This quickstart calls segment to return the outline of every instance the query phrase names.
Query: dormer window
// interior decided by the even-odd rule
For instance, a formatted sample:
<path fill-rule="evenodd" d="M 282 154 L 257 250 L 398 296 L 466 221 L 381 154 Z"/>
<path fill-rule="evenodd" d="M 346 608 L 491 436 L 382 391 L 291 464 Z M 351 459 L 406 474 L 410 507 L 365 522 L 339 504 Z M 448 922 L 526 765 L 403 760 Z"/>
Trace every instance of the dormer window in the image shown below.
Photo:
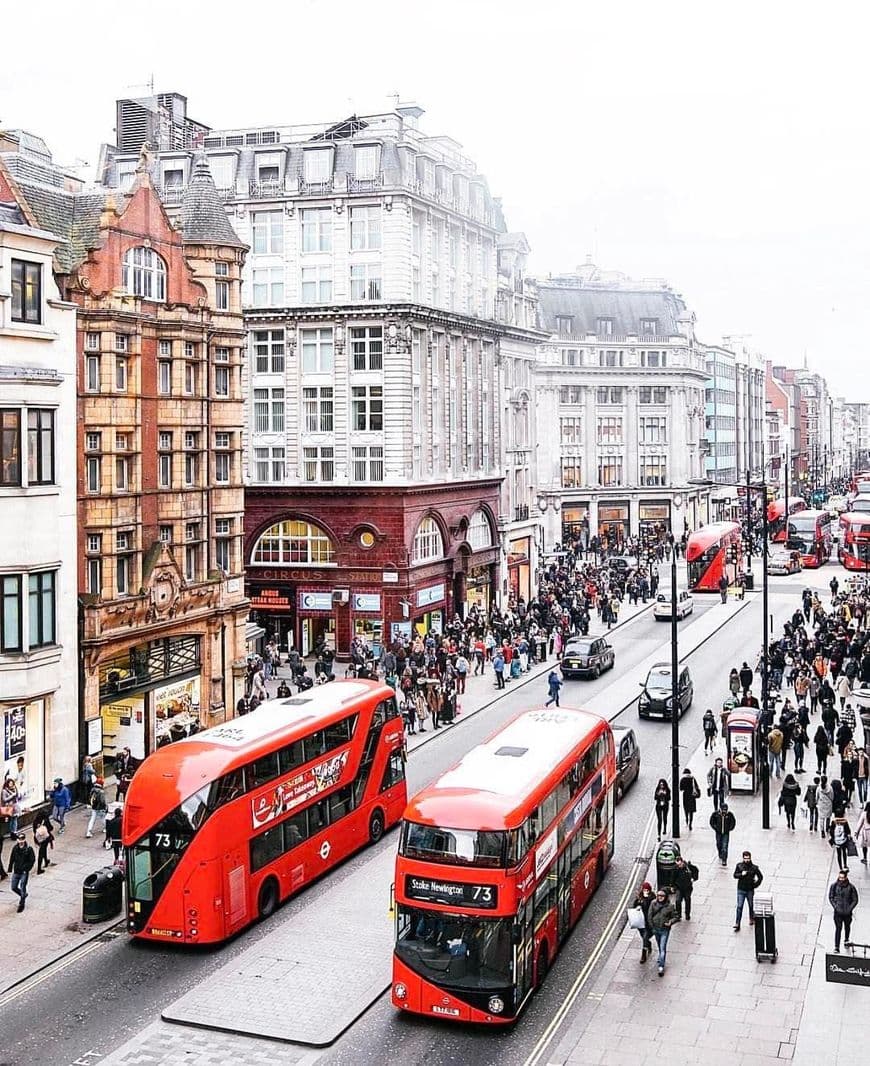
<path fill-rule="evenodd" d="M 35 324 L 42 323 L 42 264 L 16 259 L 12 259 L 11 291 L 12 299 L 12 320 L 16 322 Z"/>
<path fill-rule="evenodd" d="M 379 166 L 379 147 L 376 145 L 354 146 L 354 157 L 355 179 L 362 181 L 372 181 L 377 178 Z"/>
<path fill-rule="evenodd" d="M 613 318 L 598 318 L 596 332 L 598 336 L 609 336 L 613 334 Z"/>
<path fill-rule="evenodd" d="M 166 267 L 163 259 L 150 248 L 135 247 L 128 250 L 124 257 L 123 270 L 123 286 L 129 294 L 148 300 L 162 302 L 166 301 Z"/>
<path fill-rule="evenodd" d="M 574 319 L 573 316 L 557 315 L 556 318 L 556 328 L 559 335 L 564 336 L 570 336 L 573 332 Z"/>
<path fill-rule="evenodd" d="M 657 327 L 658 323 L 657 319 L 640 319 L 640 331 L 643 336 L 653 336 L 657 335 Z"/>
<path fill-rule="evenodd" d="M 328 183 L 332 177 L 332 159 L 333 151 L 330 147 L 325 149 L 306 149 L 303 154 L 304 164 L 304 182 L 316 184 Z"/>

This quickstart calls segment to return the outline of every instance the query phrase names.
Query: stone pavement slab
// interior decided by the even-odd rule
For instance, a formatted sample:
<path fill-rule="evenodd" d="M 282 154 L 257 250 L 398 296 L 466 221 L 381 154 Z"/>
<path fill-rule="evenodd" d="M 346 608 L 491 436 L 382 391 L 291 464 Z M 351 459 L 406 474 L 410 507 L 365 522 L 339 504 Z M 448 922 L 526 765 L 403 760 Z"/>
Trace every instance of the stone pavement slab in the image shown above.
<path fill-rule="evenodd" d="M 294 919 L 276 927 L 271 934 L 228 963 L 161 1012 L 165 1021 L 318 1046 L 331 1043 L 390 986 L 393 930 L 389 912 L 389 892 L 395 860 L 393 849 L 383 849 L 350 876 L 319 893 Z"/>
<path fill-rule="evenodd" d="M 241 1066 L 310 1066 L 320 1054 L 306 1048 L 222 1032 L 208 1032 L 156 1022 L 107 1056 L 98 1060 L 101 1066 L 212 1066 L 226 1066 L 231 1063 Z"/>

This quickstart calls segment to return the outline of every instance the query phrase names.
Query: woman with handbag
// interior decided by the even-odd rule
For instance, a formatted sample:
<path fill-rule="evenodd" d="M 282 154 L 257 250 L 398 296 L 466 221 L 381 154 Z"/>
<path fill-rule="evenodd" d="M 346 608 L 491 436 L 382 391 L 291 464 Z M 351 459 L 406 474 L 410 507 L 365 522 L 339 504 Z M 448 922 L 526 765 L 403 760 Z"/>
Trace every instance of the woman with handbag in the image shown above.
<path fill-rule="evenodd" d="M 639 932 L 642 942 L 642 949 L 640 959 L 641 964 L 646 962 L 650 954 L 653 934 L 649 921 L 649 908 L 655 898 L 650 882 L 644 882 L 629 912 L 629 924 Z"/>
<path fill-rule="evenodd" d="M 692 831 L 693 818 L 697 808 L 697 799 L 701 796 L 700 787 L 690 770 L 686 767 L 680 780 L 679 785 L 682 801 L 682 807 L 687 828 Z"/>
<path fill-rule="evenodd" d="M 785 776 L 778 800 L 779 811 L 785 811 L 787 827 L 795 832 L 795 816 L 801 789 L 793 774 L 789 773 Z"/>
<path fill-rule="evenodd" d="M 54 839 L 53 827 L 48 812 L 43 809 L 35 817 L 32 826 L 34 843 L 37 850 L 37 874 L 43 873 L 46 868 L 53 864 L 48 857 L 48 849 L 54 847 Z"/>
<path fill-rule="evenodd" d="M 840 870 L 848 869 L 848 859 L 850 855 L 857 855 L 857 850 L 850 827 L 842 807 L 837 807 L 829 827 L 829 841 L 832 847 L 836 848 L 838 865 Z"/>

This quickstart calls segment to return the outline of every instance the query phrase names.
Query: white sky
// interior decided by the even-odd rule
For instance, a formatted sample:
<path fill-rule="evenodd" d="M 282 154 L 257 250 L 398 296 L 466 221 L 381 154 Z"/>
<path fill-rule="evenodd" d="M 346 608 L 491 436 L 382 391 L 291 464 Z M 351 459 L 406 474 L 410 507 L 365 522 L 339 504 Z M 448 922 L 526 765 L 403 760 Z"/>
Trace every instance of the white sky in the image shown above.
<path fill-rule="evenodd" d="M 95 3 L 26 5 L 18 1 L 4 15 L 0 54 L 0 125 L 26 128 L 45 137 L 60 163 L 96 162 L 100 142 L 112 139 L 115 97 L 145 95 L 152 73 L 157 91 L 177 90 L 188 96 L 190 116 L 215 127 L 325 121 L 388 108 L 394 91 L 426 108 L 423 131 L 447 134 L 460 141 L 504 201 L 509 228 L 525 231 L 533 249 L 532 269 L 542 274 L 567 270 L 586 258 L 637 277 L 665 277 L 697 313 L 699 336 L 713 342 L 725 334 L 745 335 L 773 360 L 799 366 L 805 356 L 846 399 L 870 401 L 866 355 L 870 326 L 870 171 L 867 43 L 870 17 L 860 3 L 704 2 L 613 0 L 446 0 L 423 4 L 409 0 L 262 0 L 254 5 L 156 0 L 144 5 Z"/>

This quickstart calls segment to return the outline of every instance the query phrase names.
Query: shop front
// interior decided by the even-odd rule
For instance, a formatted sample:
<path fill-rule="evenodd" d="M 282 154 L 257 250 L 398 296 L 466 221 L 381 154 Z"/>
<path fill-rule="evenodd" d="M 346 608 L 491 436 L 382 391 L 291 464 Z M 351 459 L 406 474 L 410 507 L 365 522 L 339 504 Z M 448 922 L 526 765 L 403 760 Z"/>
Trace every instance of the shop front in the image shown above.
<path fill-rule="evenodd" d="M 609 501 L 600 503 L 598 507 L 598 534 L 605 546 L 612 548 L 621 545 L 629 533 L 629 501 Z"/>
<path fill-rule="evenodd" d="M 491 566 L 483 566 L 471 567 L 466 575 L 465 590 L 465 600 L 466 612 L 473 607 L 477 607 L 479 611 L 486 615 L 489 611 L 491 598 Z"/>
<path fill-rule="evenodd" d="M 353 636 L 364 639 L 375 657 L 379 659 L 384 643 L 384 629 L 381 593 L 367 592 L 353 594 L 351 599 Z"/>
<path fill-rule="evenodd" d="M 414 601 L 413 629 L 416 634 L 424 637 L 430 632 L 437 634 L 443 632 L 446 603 L 446 583 L 442 582 L 425 586 L 416 590 Z"/>
<path fill-rule="evenodd" d="M 510 541 L 507 560 L 508 566 L 509 596 L 514 601 L 522 599 L 527 603 L 531 597 L 531 537 L 527 536 Z"/>
<path fill-rule="evenodd" d="M 671 523 L 670 502 L 666 500 L 658 500 L 654 501 L 639 501 L 639 534 L 642 545 L 650 547 L 664 541 L 670 531 Z"/>
<path fill-rule="evenodd" d="M 250 582 L 248 588 L 252 620 L 265 631 L 267 637 L 277 637 L 280 648 L 293 647 L 294 621 L 294 599 L 292 586 L 278 583 L 265 584 Z"/>
<path fill-rule="evenodd" d="M 584 547 L 589 543 L 589 509 L 588 504 L 584 503 L 577 504 L 573 503 L 569 505 L 563 505 L 562 512 L 562 545 L 569 545 L 579 540 Z"/>
<path fill-rule="evenodd" d="M 297 600 L 298 616 L 298 631 L 295 645 L 303 658 L 309 655 L 322 643 L 336 652 L 336 619 L 334 610 L 333 591 L 299 591 Z"/>
<path fill-rule="evenodd" d="M 46 792 L 45 767 L 45 724 L 46 700 L 41 698 L 3 710 L 4 773 L 11 775 L 16 782 L 23 812 L 29 810 L 44 801 Z"/>

